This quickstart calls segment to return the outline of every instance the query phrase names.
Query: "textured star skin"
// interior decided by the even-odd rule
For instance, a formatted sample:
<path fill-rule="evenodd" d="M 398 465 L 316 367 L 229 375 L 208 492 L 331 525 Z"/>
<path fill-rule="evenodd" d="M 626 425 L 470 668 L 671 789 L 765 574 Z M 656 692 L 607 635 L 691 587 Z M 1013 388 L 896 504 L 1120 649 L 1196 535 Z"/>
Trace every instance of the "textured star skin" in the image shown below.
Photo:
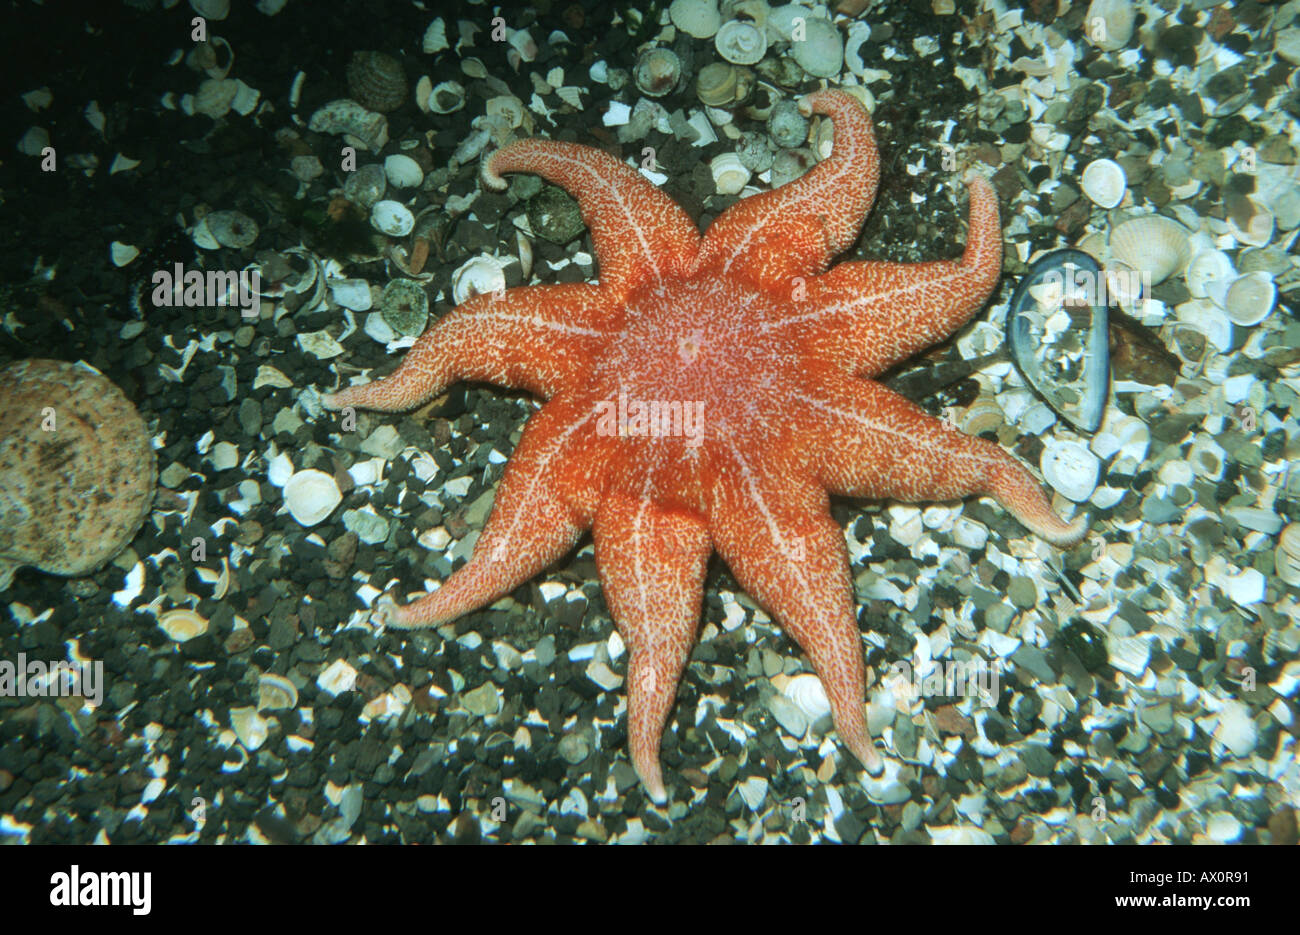
<path fill-rule="evenodd" d="M 850 94 L 830 89 L 805 97 L 802 108 L 834 120 L 834 153 L 797 181 L 736 203 L 700 237 L 684 211 L 634 170 L 595 148 L 537 139 L 511 143 L 487 160 L 483 182 L 500 189 L 507 173 L 536 173 L 575 195 L 593 237 L 600 283 L 524 287 L 469 299 L 427 330 L 392 376 L 324 397 L 328 408 L 410 409 L 462 379 L 528 389 L 547 402 L 529 423 L 500 483 L 491 515 L 470 559 L 437 589 L 405 607 L 381 601 L 375 619 L 399 627 L 436 626 L 496 600 L 556 562 L 591 529 L 603 594 L 631 653 L 627 680 L 631 762 L 654 801 L 666 800 L 658 747 L 698 625 L 707 558 L 719 551 L 738 581 L 805 650 L 826 689 L 839 738 L 871 772 L 882 767 L 864 718 L 864 660 L 844 537 L 828 510 L 828 493 L 912 501 L 991 495 L 1033 532 L 1058 546 L 1077 542 L 1086 530 L 1083 518 L 1068 524 L 1055 514 L 1035 479 L 998 445 L 953 430 L 869 378 L 956 330 L 984 303 L 1000 277 L 1001 237 L 995 194 L 983 178 L 971 182 L 968 244 L 960 261 L 911 264 L 848 261 L 827 272 L 833 257 L 852 244 L 874 198 L 879 168 L 870 116 Z M 654 436 L 633 418 L 622 436 L 601 414 L 620 401 L 702 406 L 696 434 L 684 420 L 665 425 L 678 434 Z"/>

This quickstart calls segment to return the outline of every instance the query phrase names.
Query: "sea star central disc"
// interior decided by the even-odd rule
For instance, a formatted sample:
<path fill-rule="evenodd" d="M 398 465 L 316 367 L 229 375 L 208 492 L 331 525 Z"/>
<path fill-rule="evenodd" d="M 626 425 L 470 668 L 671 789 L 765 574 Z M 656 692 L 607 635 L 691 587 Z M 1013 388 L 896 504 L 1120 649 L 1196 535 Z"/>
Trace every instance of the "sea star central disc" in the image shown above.
<path fill-rule="evenodd" d="M 629 650 L 629 744 L 633 766 L 656 802 L 667 798 L 658 758 L 659 742 L 698 626 L 707 559 L 716 549 L 739 582 L 805 650 L 825 688 L 839 738 L 873 772 L 882 765 L 866 729 L 863 707 L 865 672 L 844 535 L 829 513 L 829 493 L 913 501 L 992 495 L 1034 533 L 1063 546 L 1083 536 L 1084 519 L 1067 524 L 1054 513 L 1034 478 L 997 445 L 954 430 L 869 379 L 957 329 L 984 303 L 1000 276 L 1001 242 L 995 195 L 981 177 L 970 183 L 970 230 L 962 260 L 911 264 L 830 261 L 853 242 L 874 197 L 878 168 L 870 116 L 851 94 L 830 89 L 805 97 L 802 108 L 834 119 L 834 153 L 793 184 L 741 200 L 718 218 L 702 239 L 682 209 L 628 166 L 594 148 L 536 139 L 507 144 L 485 163 L 484 182 L 499 189 L 503 173 L 532 172 L 560 184 L 578 198 L 598 256 L 600 283 L 522 287 L 468 300 L 428 329 L 391 377 L 323 397 L 328 408 L 410 409 L 458 380 L 482 380 L 530 390 L 547 402 L 529 423 L 504 473 L 493 509 L 471 558 L 438 588 L 407 607 L 381 601 L 375 618 L 398 627 L 435 626 L 496 600 L 557 561 L 591 529 L 603 594 Z"/>

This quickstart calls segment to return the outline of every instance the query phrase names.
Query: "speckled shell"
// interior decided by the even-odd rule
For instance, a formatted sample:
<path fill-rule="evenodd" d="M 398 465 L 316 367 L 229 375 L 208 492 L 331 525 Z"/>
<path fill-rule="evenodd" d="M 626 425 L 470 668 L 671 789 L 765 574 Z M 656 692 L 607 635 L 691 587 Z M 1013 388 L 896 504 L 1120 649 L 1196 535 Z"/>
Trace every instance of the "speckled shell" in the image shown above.
<path fill-rule="evenodd" d="M 54 574 L 77 576 L 93 572 L 117 555 L 134 537 L 151 508 L 156 480 L 156 462 L 146 425 L 125 395 L 108 379 L 84 367 L 56 360 L 30 359 L 0 369 L 0 395 L 6 402 L 0 409 L 0 591 L 7 587 L 16 568 L 28 564 Z"/>
<path fill-rule="evenodd" d="M 396 110 L 406 99 L 408 88 L 407 80 L 401 63 L 392 56 L 376 51 L 358 51 L 353 54 L 345 72 L 350 96 L 369 110 L 386 113 Z"/>

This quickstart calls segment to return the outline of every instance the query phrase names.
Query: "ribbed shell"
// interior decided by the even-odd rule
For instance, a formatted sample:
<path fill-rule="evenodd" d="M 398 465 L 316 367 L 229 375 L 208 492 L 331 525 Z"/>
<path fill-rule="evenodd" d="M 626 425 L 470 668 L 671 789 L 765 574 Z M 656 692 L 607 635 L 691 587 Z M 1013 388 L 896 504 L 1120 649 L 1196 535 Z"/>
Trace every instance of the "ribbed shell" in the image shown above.
<path fill-rule="evenodd" d="M 1189 233 L 1179 222 L 1157 215 L 1146 215 L 1129 219 L 1115 227 L 1110 236 L 1110 247 L 1113 258 L 1136 270 L 1149 272 L 1153 286 L 1183 270 L 1191 256 Z"/>
<path fill-rule="evenodd" d="M 401 63 L 392 56 L 376 51 L 359 51 L 354 53 L 346 71 L 347 83 L 351 97 L 369 110 L 385 113 L 393 111 L 402 105 L 408 92 L 408 83 Z"/>

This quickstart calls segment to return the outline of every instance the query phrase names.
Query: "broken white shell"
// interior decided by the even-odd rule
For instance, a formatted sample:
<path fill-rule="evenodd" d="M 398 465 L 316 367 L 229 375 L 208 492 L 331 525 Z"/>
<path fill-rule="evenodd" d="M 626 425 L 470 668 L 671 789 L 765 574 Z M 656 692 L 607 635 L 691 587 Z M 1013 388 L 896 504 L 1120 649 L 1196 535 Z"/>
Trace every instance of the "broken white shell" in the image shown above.
<path fill-rule="evenodd" d="M 1149 451 L 1150 433 L 1147 424 L 1140 418 L 1133 416 L 1126 416 L 1116 421 L 1114 425 L 1108 425 L 1092 439 L 1089 448 L 1103 460 L 1117 454 L 1141 464 Z"/>
<path fill-rule="evenodd" d="M 323 691 L 333 696 L 351 690 L 355 687 L 358 672 L 345 659 L 337 659 L 321 672 L 317 679 L 317 685 Z"/>
<path fill-rule="evenodd" d="M 1090 162 L 1084 169 L 1081 179 L 1081 186 L 1086 196 L 1101 208 L 1110 209 L 1119 205 L 1123 199 L 1127 189 L 1127 180 L 1123 168 L 1117 163 L 1108 159 L 1100 159 Z"/>
<path fill-rule="evenodd" d="M 429 112 L 445 115 L 459 111 L 465 106 L 467 97 L 465 87 L 456 81 L 444 81 L 432 87 L 429 93 L 425 107 Z"/>
<path fill-rule="evenodd" d="M 1111 261 L 1105 267 L 1105 284 L 1107 292 L 1123 309 L 1132 310 L 1143 294 L 1143 286 L 1142 271 L 1132 268 L 1120 261 Z"/>
<path fill-rule="evenodd" d="M 1248 246 L 1264 247 L 1271 241 L 1275 230 L 1275 217 L 1270 209 L 1255 198 L 1247 199 L 1251 207 L 1251 215 L 1244 226 L 1239 225 L 1234 217 L 1229 216 L 1229 226 L 1238 242 Z"/>
<path fill-rule="evenodd" d="M 481 255 L 472 258 L 458 268 L 452 275 L 452 289 L 454 302 L 458 305 L 475 296 L 492 293 L 503 293 L 506 286 L 504 272 L 501 262 L 492 257 Z"/>
<path fill-rule="evenodd" d="M 249 707 L 230 708 L 231 727 L 239 741 L 247 751 L 254 751 L 263 744 L 269 735 L 269 722 L 258 714 L 257 708 Z"/>
<path fill-rule="evenodd" d="M 370 286 L 367 280 L 356 278 L 328 280 L 328 285 L 335 303 L 344 308 L 354 311 L 368 311 L 372 305 L 372 296 Z"/>
<path fill-rule="evenodd" d="M 227 77 L 233 65 L 234 52 L 228 41 L 222 37 L 214 35 L 205 42 L 198 43 L 185 57 L 185 65 L 196 71 L 203 71 L 208 78 L 222 79 Z"/>
<path fill-rule="evenodd" d="M 189 113 L 204 115 L 217 120 L 229 113 L 240 90 L 240 83 L 233 79 L 220 79 L 210 78 L 203 81 L 193 96 L 187 95 L 182 99 L 182 109 Z"/>
<path fill-rule="evenodd" d="M 309 469 L 294 473 L 283 486 L 282 491 L 286 507 L 293 518 L 304 527 L 314 526 L 329 516 L 341 502 L 342 495 L 333 477 L 319 470 Z"/>
<path fill-rule="evenodd" d="M 525 114 L 523 104 L 520 100 L 512 95 L 501 95 L 489 99 L 485 105 L 485 113 L 490 118 L 494 118 L 508 129 L 516 129 L 523 124 Z"/>
<path fill-rule="evenodd" d="M 823 685 L 817 676 L 809 673 L 801 673 L 790 678 L 782 691 L 807 718 L 810 724 L 829 714 L 831 710 L 829 701 Z"/>
<path fill-rule="evenodd" d="M 416 82 L 414 90 L 414 100 L 417 107 L 423 113 L 429 113 L 429 102 L 433 87 L 431 78 L 427 74 L 421 76 Z"/>
<path fill-rule="evenodd" d="M 994 398 L 988 397 L 979 397 L 971 404 L 961 416 L 958 422 L 958 426 L 965 434 L 978 435 L 988 431 L 995 431 L 1005 423 L 1005 414 Z"/>
<path fill-rule="evenodd" d="M 425 54 L 435 54 L 450 48 L 446 32 L 446 24 L 441 16 L 433 20 L 426 29 L 422 37 L 421 48 Z"/>
<path fill-rule="evenodd" d="M 1151 649 L 1148 638 L 1140 635 L 1122 636 L 1109 635 L 1106 641 L 1109 661 L 1112 666 L 1136 678 L 1141 677 L 1150 662 Z"/>
<path fill-rule="evenodd" d="M 139 254 L 139 249 L 132 245 L 122 243 L 114 240 L 110 245 L 110 255 L 112 263 L 117 267 L 122 267 L 127 265 L 135 259 Z"/>
<path fill-rule="evenodd" d="M 1207 298 L 1189 300 L 1176 308 L 1178 319 L 1204 335 L 1209 345 L 1220 353 L 1226 353 L 1232 347 L 1232 323 L 1224 309 Z"/>
<path fill-rule="evenodd" d="M 1191 259 L 1187 267 L 1185 279 L 1190 294 L 1196 298 L 1214 297 L 1209 293 L 1215 290 L 1215 283 L 1221 283 L 1220 301 L 1226 293 L 1227 283 L 1231 280 L 1235 273 L 1231 260 L 1224 252 L 1217 250 L 1207 250 L 1199 253 Z"/>
<path fill-rule="evenodd" d="M 384 114 L 369 111 L 356 102 L 349 99 L 337 99 L 327 103 L 312 114 L 307 128 L 314 132 L 342 135 L 345 141 L 377 153 L 384 147 L 388 140 L 388 123 Z"/>
<path fill-rule="evenodd" d="M 259 677 L 258 710 L 272 710 L 294 708 L 298 703 L 298 692 L 296 686 L 287 677 L 267 673 Z"/>
<path fill-rule="evenodd" d="M 192 10 L 206 19 L 214 21 L 224 20 L 229 15 L 230 7 L 230 0 L 188 0 Z"/>
<path fill-rule="evenodd" d="M 1224 748 L 1238 758 L 1249 756 L 1254 750 L 1257 743 L 1257 731 L 1249 709 L 1244 703 L 1234 700 L 1226 703 L 1219 714 L 1218 723 L 1212 734 L 1214 746 L 1221 755 Z"/>

